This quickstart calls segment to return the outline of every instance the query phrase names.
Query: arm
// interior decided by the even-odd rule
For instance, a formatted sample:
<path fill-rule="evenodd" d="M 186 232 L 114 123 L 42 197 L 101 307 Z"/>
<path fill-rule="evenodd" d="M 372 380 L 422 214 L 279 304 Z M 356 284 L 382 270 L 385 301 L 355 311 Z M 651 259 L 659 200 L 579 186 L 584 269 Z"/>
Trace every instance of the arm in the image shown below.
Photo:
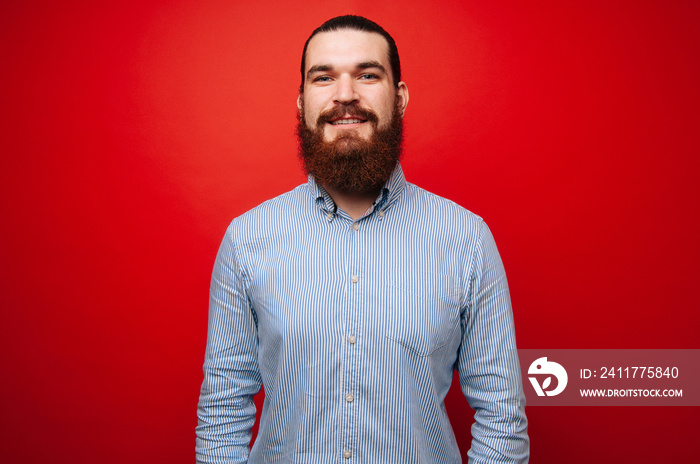
<path fill-rule="evenodd" d="M 257 320 L 247 297 L 245 287 L 245 276 L 241 268 L 229 228 L 218 253 L 211 281 L 208 336 L 204 368 L 204 377 L 199 400 L 196 452 L 198 463 L 244 463 L 248 461 L 250 438 L 256 410 L 252 397 L 261 390 L 261 380 L 257 359 Z"/>
<path fill-rule="evenodd" d="M 529 456 L 529 441 L 527 433 L 527 421 L 524 410 L 525 402 L 515 341 L 513 318 L 508 287 L 504 269 L 493 238 L 486 225 L 482 223 L 481 235 L 476 247 L 467 303 L 461 318 L 462 338 L 457 365 L 462 390 L 471 407 L 475 410 L 475 423 L 472 427 L 472 446 L 468 454 L 470 464 L 527 463 Z"/>

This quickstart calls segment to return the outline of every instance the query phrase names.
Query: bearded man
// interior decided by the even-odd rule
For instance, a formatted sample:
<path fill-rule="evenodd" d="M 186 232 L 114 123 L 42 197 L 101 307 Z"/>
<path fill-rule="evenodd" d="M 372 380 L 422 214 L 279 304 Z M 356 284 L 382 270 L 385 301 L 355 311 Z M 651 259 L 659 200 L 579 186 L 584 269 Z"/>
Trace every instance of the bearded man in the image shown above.
<path fill-rule="evenodd" d="M 464 395 L 475 412 L 469 463 L 522 463 L 528 460 L 529 446 L 523 396 L 507 281 L 493 238 L 481 217 L 405 181 L 400 163 L 403 117 L 410 97 L 402 79 L 395 40 L 376 23 L 355 15 L 330 19 L 311 34 L 302 53 L 298 132 L 301 159 L 309 177 L 308 182 L 251 210 L 231 223 L 218 253 L 211 284 L 209 330 L 197 430 L 197 460 L 203 463 L 459 463 L 462 459 L 443 403 L 456 368 Z M 265 388 L 259 434 L 251 451 L 249 447 L 256 412 L 253 396 Z"/>

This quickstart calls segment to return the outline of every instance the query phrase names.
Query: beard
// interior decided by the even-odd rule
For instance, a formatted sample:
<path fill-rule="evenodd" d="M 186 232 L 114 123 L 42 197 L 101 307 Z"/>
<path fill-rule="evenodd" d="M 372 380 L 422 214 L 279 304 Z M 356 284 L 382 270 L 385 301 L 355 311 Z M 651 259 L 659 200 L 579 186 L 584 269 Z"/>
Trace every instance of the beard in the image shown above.
<path fill-rule="evenodd" d="M 305 172 L 312 175 L 318 184 L 346 193 L 374 194 L 379 191 L 389 178 L 397 164 L 402 153 L 403 124 L 397 100 L 389 125 L 383 129 L 378 129 L 378 118 L 373 111 L 361 108 L 356 105 L 339 105 L 319 115 L 315 130 L 309 129 L 304 122 L 304 113 L 298 115 L 297 134 L 299 142 L 299 153 Z M 324 140 L 324 125 L 334 118 L 341 117 L 347 113 L 358 116 L 366 120 L 365 124 L 371 124 L 374 129 L 369 141 L 354 133 L 340 134 L 331 143 Z"/>

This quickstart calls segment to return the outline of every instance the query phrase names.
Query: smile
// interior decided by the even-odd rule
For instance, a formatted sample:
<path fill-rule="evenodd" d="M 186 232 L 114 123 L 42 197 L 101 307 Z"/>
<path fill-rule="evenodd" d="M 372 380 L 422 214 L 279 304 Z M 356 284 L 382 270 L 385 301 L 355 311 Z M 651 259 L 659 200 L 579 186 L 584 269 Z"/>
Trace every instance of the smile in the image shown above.
<path fill-rule="evenodd" d="M 357 124 L 365 122 L 364 120 L 358 119 L 338 119 L 340 120 L 331 121 L 330 124 L 335 125 L 353 124 Z"/>

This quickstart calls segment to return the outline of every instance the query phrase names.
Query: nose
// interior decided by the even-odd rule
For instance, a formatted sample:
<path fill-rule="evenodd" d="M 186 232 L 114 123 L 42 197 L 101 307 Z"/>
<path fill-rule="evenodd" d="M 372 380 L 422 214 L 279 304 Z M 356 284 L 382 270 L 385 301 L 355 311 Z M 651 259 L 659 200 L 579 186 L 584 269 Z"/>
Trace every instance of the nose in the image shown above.
<path fill-rule="evenodd" d="M 344 75 L 339 78 L 336 83 L 334 98 L 334 103 L 348 104 L 356 102 L 359 100 L 359 95 L 356 90 L 355 81 L 351 76 Z"/>

